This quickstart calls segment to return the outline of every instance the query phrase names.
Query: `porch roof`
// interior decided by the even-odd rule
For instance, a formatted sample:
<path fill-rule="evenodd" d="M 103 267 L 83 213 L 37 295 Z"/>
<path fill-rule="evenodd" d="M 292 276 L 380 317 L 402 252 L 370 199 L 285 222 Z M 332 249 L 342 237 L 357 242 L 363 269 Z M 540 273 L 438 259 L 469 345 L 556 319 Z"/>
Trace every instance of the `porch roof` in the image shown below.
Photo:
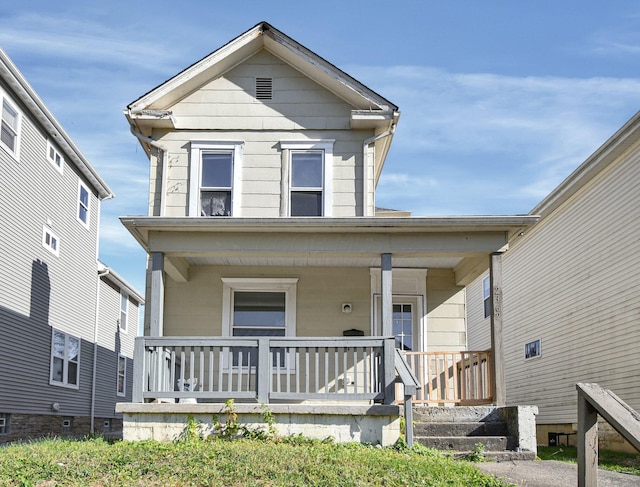
<path fill-rule="evenodd" d="M 504 249 L 511 235 L 522 232 L 539 218 L 531 215 L 513 216 L 472 216 L 408 218 L 285 218 L 121 217 L 121 221 L 147 252 L 161 252 L 165 255 L 166 269 L 171 277 L 180 281 L 188 280 L 188 267 L 202 265 L 379 267 L 381 253 L 392 253 L 394 267 L 432 268 L 453 268 L 460 286 L 468 283 L 488 267 L 488 254 Z"/>

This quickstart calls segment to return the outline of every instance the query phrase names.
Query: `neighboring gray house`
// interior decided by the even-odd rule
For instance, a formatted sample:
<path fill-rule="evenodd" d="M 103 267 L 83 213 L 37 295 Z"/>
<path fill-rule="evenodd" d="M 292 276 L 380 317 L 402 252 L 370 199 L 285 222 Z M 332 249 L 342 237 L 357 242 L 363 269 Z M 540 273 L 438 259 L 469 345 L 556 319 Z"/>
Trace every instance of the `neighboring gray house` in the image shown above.
<path fill-rule="evenodd" d="M 0 443 L 27 437 L 109 431 L 118 428 L 114 406 L 116 402 L 130 397 L 130 387 L 118 388 L 118 380 L 127 380 L 131 368 L 131 344 L 137 332 L 137 309 L 143 298 L 122 280 L 97 262 L 100 201 L 113 197 L 111 190 L 83 155 L 5 53 L 0 49 L 0 97 L 1 119 L 0 148 L 0 353 Z M 121 294 L 126 297 L 127 333 L 119 329 Z M 105 306 L 97 311 L 98 300 Z"/>
<path fill-rule="evenodd" d="M 124 114 L 150 161 L 149 216 L 122 217 L 123 223 L 149 255 L 145 335 L 137 340 L 133 403 L 117 405 L 125 414 L 124 438 L 169 438 L 181 432 L 188 413 L 208 423 L 228 398 L 245 403 L 237 412 L 250 414 L 259 402 L 272 406 L 282 433 L 391 444 L 400 434 L 394 370 L 394 342 L 410 360 L 425 387 L 415 401 L 425 404 L 493 401 L 489 383 L 489 351 L 472 360 L 460 353 L 466 346 L 464 287 L 479 275 L 490 255 L 507 244 L 507 236 L 536 220 L 527 216 L 410 218 L 408 213 L 375 208 L 376 189 L 400 114 L 394 104 L 267 23 L 263 21 L 130 104 Z"/>
<path fill-rule="evenodd" d="M 508 404 L 535 404 L 539 406 L 538 427 L 538 443 L 543 444 L 558 438 L 553 433 L 576 431 L 577 417 L 576 382 L 595 382 L 612 391 L 634 408 L 640 411 L 640 274 L 638 270 L 640 249 L 640 112 L 634 116 L 530 212 L 542 217 L 533 227 L 511 240 L 509 250 L 502 256 L 504 350 L 507 399 Z M 468 345 L 470 349 L 490 347 L 489 320 L 485 311 L 490 287 L 486 273 L 467 288 Z M 624 448 L 621 438 L 606 427 L 601 434 L 601 446 L 618 449 Z"/>

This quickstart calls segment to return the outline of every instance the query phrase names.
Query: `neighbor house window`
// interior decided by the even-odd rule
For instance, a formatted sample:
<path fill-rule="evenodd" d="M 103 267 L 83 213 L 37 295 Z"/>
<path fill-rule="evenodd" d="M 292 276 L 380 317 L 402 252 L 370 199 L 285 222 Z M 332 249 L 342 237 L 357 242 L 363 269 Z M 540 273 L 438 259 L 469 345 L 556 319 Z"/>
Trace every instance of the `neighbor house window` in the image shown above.
<path fill-rule="evenodd" d="M 90 202 L 89 191 L 87 187 L 79 181 L 78 198 L 78 212 L 77 216 L 79 221 L 88 227 L 89 225 L 89 206 Z"/>
<path fill-rule="evenodd" d="M 288 192 L 287 203 L 289 216 L 332 216 L 332 184 L 333 140 L 322 140 L 318 141 L 281 141 L 281 149 L 288 151 Z"/>
<path fill-rule="evenodd" d="M 47 141 L 47 158 L 52 165 L 61 173 L 63 172 L 64 160 L 63 156 L 59 152 L 56 147 L 54 147 L 50 141 Z"/>
<path fill-rule="evenodd" d="M 80 339 L 66 333 L 53 329 L 52 336 L 50 384 L 74 388 L 79 388 L 79 369 L 80 347 Z"/>
<path fill-rule="evenodd" d="M 125 292 L 121 291 L 120 298 L 120 312 L 119 327 L 122 332 L 127 332 L 128 324 L 128 307 L 129 301 L 128 296 Z"/>
<path fill-rule="evenodd" d="M 4 95 L 2 91 L 0 91 L 0 98 L 2 102 L 2 106 L 0 132 L 0 139 L 1 145 L 5 147 L 13 156 L 17 158 L 18 154 L 20 130 L 20 114 L 17 109 Z"/>
<path fill-rule="evenodd" d="M 126 357 L 119 355 L 118 358 L 117 383 L 117 396 L 126 396 Z"/>
<path fill-rule="evenodd" d="M 60 243 L 59 239 L 51 230 L 51 229 L 44 225 L 43 230 L 43 234 L 42 245 L 48 250 L 54 254 L 54 255 L 59 256 L 59 247 Z"/>
<path fill-rule="evenodd" d="M 268 278 L 264 279 L 223 278 L 223 334 L 228 336 L 241 337 L 274 337 L 295 336 L 296 296 L 297 279 Z M 257 351 L 253 350 L 253 354 L 249 359 L 249 350 L 241 347 L 235 347 L 233 351 L 233 365 L 257 365 Z M 283 350 L 278 361 L 275 353 L 271 364 L 283 367 L 287 364 Z"/>
<path fill-rule="evenodd" d="M 191 187 L 189 199 L 189 216 L 239 216 L 242 150 L 242 142 L 191 142 Z"/>
<path fill-rule="evenodd" d="M 8 413 L 0 413 L 0 435 L 10 433 L 10 414 Z"/>
<path fill-rule="evenodd" d="M 540 356 L 541 354 L 541 339 L 536 340 L 525 344 L 525 359 L 528 359 Z"/>
<path fill-rule="evenodd" d="M 491 315 L 491 301 L 490 278 L 486 276 L 483 280 L 483 292 L 484 314 L 485 319 Z"/>

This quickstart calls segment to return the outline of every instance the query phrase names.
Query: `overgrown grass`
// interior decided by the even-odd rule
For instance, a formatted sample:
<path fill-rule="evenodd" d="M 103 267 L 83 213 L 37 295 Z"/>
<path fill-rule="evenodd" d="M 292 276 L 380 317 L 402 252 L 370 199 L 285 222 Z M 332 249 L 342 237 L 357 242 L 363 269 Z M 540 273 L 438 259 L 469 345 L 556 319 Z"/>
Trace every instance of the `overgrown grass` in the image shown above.
<path fill-rule="evenodd" d="M 608 450 L 599 450 L 599 466 L 604 469 L 614 471 L 634 474 L 640 476 L 640 455 L 632 453 L 615 452 Z M 544 460 L 554 460 L 577 463 L 577 448 L 564 446 L 552 447 L 548 447 L 538 446 L 538 457 Z"/>
<path fill-rule="evenodd" d="M 507 484 L 481 473 L 469 463 L 455 461 L 444 457 L 437 451 L 424 448 L 379 448 L 357 444 L 336 444 L 297 438 L 270 440 L 184 440 L 171 443 L 150 442 L 109 442 L 98 439 L 77 441 L 57 439 L 9 445 L 0 449 L 0 486 L 76 486 L 324 486 L 462 486 L 501 487 Z"/>

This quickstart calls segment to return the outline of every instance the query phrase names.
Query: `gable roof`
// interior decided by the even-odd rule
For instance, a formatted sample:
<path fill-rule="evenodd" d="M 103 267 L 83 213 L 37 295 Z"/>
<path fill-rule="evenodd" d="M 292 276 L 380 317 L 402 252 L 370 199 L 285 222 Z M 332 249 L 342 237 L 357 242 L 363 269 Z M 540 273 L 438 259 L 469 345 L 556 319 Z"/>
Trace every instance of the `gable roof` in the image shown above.
<path fill-rule="evenodd" d="M 0 77 L 13 92 L 14 96 L 25 106 L 49 136 L 65 154 L 65 160 L 73 164 L 95 189 L 101 199 L 111 198 L 115 195 L 95 169 L 89 162 L 50 111 L 5 52 L 0 47 Z"/>
<path fill-rule="evenodd" d="M 352 118 L 352 125 L 374 124 L 374 126 L 395 124 L 399 116 L 398 107 L 335 66 L 289 37 L 266 22 L 260 22 L 252 28 L 129 104 L 125 113 L 130 121 L 135 118 L 146 118 L 157 119 L 170 117 L 170 113 L 161 113 L 166 109 L 207 82 L 220 76 L 264 48 L 310 78 L 340 98 L 353 107 Z"/>
<path fill-rule="evenodd" d="M 532 210 L 529 214 L 544 216 L 548 215 L 565 202 L 616 160 L 634 144 L 640 141 L 640 110 L 579 166 Z"/>

